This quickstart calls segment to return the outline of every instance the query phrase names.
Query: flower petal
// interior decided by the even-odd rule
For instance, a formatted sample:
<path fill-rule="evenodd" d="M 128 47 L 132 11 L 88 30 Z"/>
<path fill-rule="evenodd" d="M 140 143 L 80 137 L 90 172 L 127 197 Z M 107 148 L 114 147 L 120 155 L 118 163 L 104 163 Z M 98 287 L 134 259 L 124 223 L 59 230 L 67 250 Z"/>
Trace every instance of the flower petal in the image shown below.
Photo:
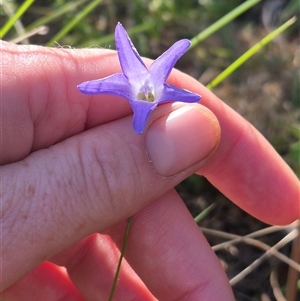
<path fill-rule="evenodd" d="M 190 41 L 186 39 L 182 39 L 175 43 L 167 50 L 153 62 L 149 69 L 151 78 L 151 80 L 155 86 L 158 86 L 164 84 L 172 69 L 179 58 L 186 52 L 189 47 L 191 43 Z"/>
<path fill-rule="evenodd" d="M 180 89 L 174 86 L 169 84 L 164 84 L 164 89 L 160 98 L 157 103 L 161 103 L 173 101 L 177 101 L 191 103 L 199 101 L 201 98 L 201 96 L 197 94 L 184 89 Z"/>
<path fill-rule="evenodd" d="M 124 74 L 130 82 L 138 81 L 141 86 L 148 75 L 150 73 L 142 60 L 135 47 L 132 43 L 127 33 L 121 24 L 122 23 L 118 23 L 116 27 L 115 34 L 115 41 L 120 63 Z"/>
<path fill-rule="evenodd" d="M 131 101 L 130 104 L 133 110 L 133 127 L 136 132 L 140 134 L 143 133 L 144 130 L 146 126 L 148 118 L 151 112 L 156 108 L 157 104 L 157 103 L 148 102 L 144 101 Z"/>
<path fill-rule="evenodd" d="M 132 98 L 132 94 L 128 81 L 124 75 L 120 73 L 118 73 L 101 79 L 89 81 L 84 82 L 77 86 L 80 91 L 85 94 L 91 94 L 89 95 L 98 94 L 109 94 L 121 96 L 127 99 L 131 99 Z"/>
<path fill-rule="evenodd" d="M 78 89 L 83 93 L 88 94 L 110 94 L 120 96 L 128 99 L 133 110 L 133 127 L 136 132 L 142 134 L 145 128 L 150 114 L 156 107 L 160 103 L 173 101 L 192 102 L 196 102 L 200 100 L 201 96 L 186 90 L 180 89 L 166 83 L 167 78 L 178 59 L 186 52 L 190 45 L 190 41 L 185 39 L 178 41 L 169 49 L 153 62 L 149 71 L 131 41 L 127 33 L 121 24 L 118 22 L 115 32 L 115 41 L 118 54 L 123 73 L 115 74 L 102 79 L 88 81 L 78 85 Z"/>

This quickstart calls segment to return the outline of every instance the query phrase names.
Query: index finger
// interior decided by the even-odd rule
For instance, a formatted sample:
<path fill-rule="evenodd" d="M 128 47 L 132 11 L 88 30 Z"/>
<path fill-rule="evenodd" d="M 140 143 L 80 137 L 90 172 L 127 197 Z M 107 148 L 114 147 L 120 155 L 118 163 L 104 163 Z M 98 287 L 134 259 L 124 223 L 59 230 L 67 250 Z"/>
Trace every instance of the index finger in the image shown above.
<path fill-rule="evenodd" d="M 177 85 L 184 87 L 202 95 L 202 104 L 210 109 L 217 117 L 221 127 L 221 139 L 218 148 L 205 164 L 197 173 L 203 175 L 226 196 L 240 207 L 257 218 L 267 223 L 274 224 L 287 224 L 292 222 L 300 217 L 300 190 L 299 181 L 295 174 L 279 155 L 265 138 L 247 121 L 218 98 L 211 92 L 203 87 L 199 82 L 184 75 L 175 73 L 174 80 Z"/>

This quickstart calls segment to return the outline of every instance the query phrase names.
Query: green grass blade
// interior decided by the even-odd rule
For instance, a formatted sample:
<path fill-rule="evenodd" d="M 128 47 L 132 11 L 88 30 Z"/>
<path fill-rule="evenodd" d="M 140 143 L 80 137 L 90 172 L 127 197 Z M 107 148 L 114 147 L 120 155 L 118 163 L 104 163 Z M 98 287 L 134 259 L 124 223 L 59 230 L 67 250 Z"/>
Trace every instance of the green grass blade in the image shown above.
<path fill-rule="evenodd" d="M 110 34 L 96 39 L 90 40 L 89 41 L 79 45 L 79 47 L 101 46 L 105 45 L 114 41 L 114 34 Z M 153 22 L 149 22 L 148 20 L 148 22 L 140 24 L 134 27 L 128 29 L 127 32 L 130 36 L 138 33 L 143 32 L 150 30 L 157 25 Z"/>
<path fill-rule="evenodd" d="M 39 18 L 39 19 L 32 23 L 27 27 L 26 26 L 26 31 L 30 31 L 40 26 L 45 25 L 58 18 L 68 12 L 73 10 L 77 7 L 86 2 L 88 1 L 86 0 L 80 0 L 78 1 L 70 2 L 56 9 L 52 12 L 48 14 L 43 17 Z"/>
<path fill-rule="evenodd" d="M 214 209 L 215 205 L 216 204 L 213 204 L 211 205 L 202 211 L 201 210 L 200 214 L 197 215 L 194 219 L 195 222 L 198 223 L 202 220 Z"/>
<path fill-rule="evenodd" d="M 11 28 L 14 24 L 27 10 L 35 0 L 26 0 L 18 9 L 14 15 L 6 22 L 0 30 L 0 38 L 2 39 Z"/>
<path fill-rule="evenodd" d="M 286 30 L 289 27 L 297 20 L 294 16 L 293 18 L 289 20 L 278 28 L 269 34 L 259 42 L 253 46 L 227 68 L 220 74 L 207 85 L 207 89 L 211 89 L 215 87 L 232 73 L 244 63 L 248 60 L 257 52 L 262 48 L 269 43 L 280 34 Z"/>
<path fill-rule="evenodd" d="M 191 40 L 191 45 L 189 49 L 191 49 L 211 35 L 229 23 L 244 12 L 246 11 L 261 1 L 262 0 L 248 0 L 231 11 L 223 17 L 207 28 L 200 33 Z"/>
<path fill-rule="evenodd" d="M 284 124 L 285 128 L 287 128 L 291 134 L 292 133 L 296 138 L 300 139 L 300 124 Z"/>
<path fill-rule="evenodd" d="M 63 38 L 71 29 L 87 15 L 98 5 L 104 0 L 94 0 L 88 5 L 70 22 L 51 39 L 47 44 L 47 46 L 52 46 L 57 42 Z"/>

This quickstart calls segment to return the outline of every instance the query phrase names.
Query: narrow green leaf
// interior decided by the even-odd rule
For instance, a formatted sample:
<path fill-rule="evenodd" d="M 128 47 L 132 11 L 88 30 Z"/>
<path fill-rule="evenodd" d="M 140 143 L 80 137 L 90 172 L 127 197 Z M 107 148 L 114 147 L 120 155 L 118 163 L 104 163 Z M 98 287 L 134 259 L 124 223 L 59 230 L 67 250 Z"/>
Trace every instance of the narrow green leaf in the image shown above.
<path fill-rule="evenodd" d="M 68 12 L 73 10 L 77 7 L 86 2 L 88 1 L 86 0 L 78 0 L 80 1 L 68 2 L 68 3 L 64 5 L 59 7 L 52 12 L 48 14 L 43 17 L 39 18 L 39 19 L 32 23 L 27 27 L 26 26 L 26 31 L 30 31 L 40 26 L 45 25 L 58 18 Z"/>
<path fill-rule="evenodd" d="M 189 49 L 191 49 L 211 35 L 220 29 L 246 11 L 261 1 L 262 0 L 248 0 L 243 3 L 230 12 L 200 33 L 191 40 L 191 45 Z"/>
<path fill-rule="evenodd" d="M 63 38 L 69 31 L 87 15 L 98 5 L 104 0 L 94 0 L 88 5 L 78 14 L 74 17 L 75 18 L 71 21 L 56 34 L 47 44 L 47 46 L 52 46 L 57 42 Z"/>
<path fill-rule="evenodd" d="M 14 15 L 6 22 L 0 30 L 0 39 L 2 39 L 11 28 L 14 24 L 27 10 L 35 0 L 26 0 L 18 9 Z"/>
<path fill-rule="evenodd" d="M 278 28 L 269 34 L 259 42 L 252 47 L 241 56 L 227 68 L 213 80 L 207 85 L 207 89 L 211 89 L 215 87 L 232 73 L 244 63 L 248 60 L 257 52 L 262 48 L 269 43 L 280 34 L 286 30 L 289 27 L 297 20 L 294 16 L 293 18 L 289 20 Z"/>
<path fill-rule="evenodd" d="M 284 127 L 288 129 L 296 138 L 300 139 L 300 124 L 284 124 Z"/>
<path fill-rule="evenodd" d="M 79 47 L 101 46 L 114 41 L 114 34 L 110 34 L 96 39 L 90 40 L 87 42 L 79 45 Z M 140 24 L 127 30 L 126 30 L 129 35 L 133 35 L 138 33 L 147 31 L 155 27 L 155 23 L 153 22 L 149 22 L 148 20 L 148 22 Z"/>
<path fill-rule="evenodd" d="M 200 214 L 197 215 L 194 219 L 195 222 L 198 223 L 202 220 L 212 211 L 215 206 L 213 203 L 212 205 L 211 205 L 202 211 L 201 210 Z"/>

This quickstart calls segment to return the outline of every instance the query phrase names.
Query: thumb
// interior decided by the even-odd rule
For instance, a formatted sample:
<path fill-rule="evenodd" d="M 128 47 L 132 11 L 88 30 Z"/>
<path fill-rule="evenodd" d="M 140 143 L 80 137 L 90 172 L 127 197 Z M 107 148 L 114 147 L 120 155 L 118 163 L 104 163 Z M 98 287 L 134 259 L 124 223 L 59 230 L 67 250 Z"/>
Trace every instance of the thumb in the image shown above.
<path fill-rule="evenodd" d="M 5 273 L 1 287 L 5 289 L 37 265 L 90 234 L 101 230 L 135 213 L 157 198 L 165 193 L 185 178 L 198 170 L 205 160 L 217 146 L 220 134 L 218 122 L 212 113 L 206 108 L 198 104 L 185 105 L 177 103 L 162 105 L 152 114 L 148 130 L 141 136 L 132 131 L 130 116 L 94 128 L 69 138 L 47 149 L 36 151 L 22 161 L 1 167 L 4 194 L 3 199 L 2 238 L 3 244 L 2 257 L 3 269 Z"/>

